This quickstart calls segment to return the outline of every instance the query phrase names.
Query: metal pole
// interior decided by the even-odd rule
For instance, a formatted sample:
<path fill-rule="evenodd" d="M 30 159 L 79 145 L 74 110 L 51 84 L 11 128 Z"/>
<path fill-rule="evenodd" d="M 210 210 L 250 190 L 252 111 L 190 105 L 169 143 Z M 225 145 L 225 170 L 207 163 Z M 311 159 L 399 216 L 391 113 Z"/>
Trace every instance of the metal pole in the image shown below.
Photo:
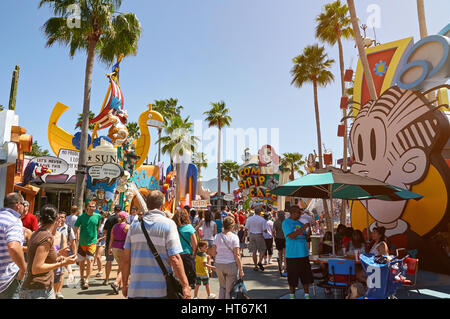
<path fill-rule="evenodd" d="M 366 199 L 366 217 L 367 229 L 366 227 L 367 231 L 367 241 L 369 244 L 370 239 L 369 222 L 369 216 L 368 203 L 368 199 Z"/>
<path fill-rule="evenodd" d="M 332 188 L 332 184 L 330 184 L 329 187 L 329 195 L 331 204 L 329 205 L 331 206 L 330 213 L 331 224 L 332 240 L 332 251 L 334 257 L 336 255 L 335 252 L 334 228 L 333 213 L 333 201 Z"/>

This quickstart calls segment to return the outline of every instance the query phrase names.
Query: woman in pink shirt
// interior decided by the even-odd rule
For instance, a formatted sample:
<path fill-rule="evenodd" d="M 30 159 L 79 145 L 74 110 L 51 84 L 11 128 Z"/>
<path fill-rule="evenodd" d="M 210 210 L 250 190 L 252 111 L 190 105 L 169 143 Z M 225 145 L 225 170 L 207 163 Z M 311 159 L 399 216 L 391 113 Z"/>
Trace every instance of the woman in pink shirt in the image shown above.
<path fill-rule="evenodd" d="M 121 270 L 122 266 L 123 255 L 124 249 L 123 249 L 128 230 L 131 226 L 126 223 L 127 215 L 126 211 L 121 211 L 118 215 L 118 223 L 114 225 L 114 226 L 111 232 L 111 236 L 109 246 L 109 254 L 113 254 L 115 259 L 118 264 L 118 274 L 116 278 L 115 282 L 111 283 L 111 286 L 116 294 L 118 294 L 122 286 L 121 284 L 122 274 Z"/>

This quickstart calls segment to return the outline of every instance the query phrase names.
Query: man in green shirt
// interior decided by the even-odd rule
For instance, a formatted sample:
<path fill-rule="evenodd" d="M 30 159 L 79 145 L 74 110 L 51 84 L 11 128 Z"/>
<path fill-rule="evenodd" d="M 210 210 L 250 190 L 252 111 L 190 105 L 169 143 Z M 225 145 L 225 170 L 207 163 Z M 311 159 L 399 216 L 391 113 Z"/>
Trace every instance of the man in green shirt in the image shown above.
<path fill-rule="evenodd" d="M 81 281 L 82 289 L 88 289 L 92 263 L 93 262 L 96 250 L 97 238 L 98 230 L 101 224 L 101 215 L 94 212 L 96 209 L 96 203 L 92 201 L 87 204 L 86 212 L 79 216 L 74 226 L 74 230 L 77 235 L 77 242 L 79 243 L 78 252 L 78 258 L 80 270 Z M 86 268 L 86 279 L 84 275 L 85 266 Z"/>

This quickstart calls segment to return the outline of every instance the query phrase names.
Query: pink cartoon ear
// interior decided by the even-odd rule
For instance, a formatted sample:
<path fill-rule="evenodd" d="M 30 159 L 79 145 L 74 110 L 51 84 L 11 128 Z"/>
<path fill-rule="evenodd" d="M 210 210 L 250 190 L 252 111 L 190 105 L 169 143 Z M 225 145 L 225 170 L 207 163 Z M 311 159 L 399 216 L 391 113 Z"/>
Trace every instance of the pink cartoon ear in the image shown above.
<path fill-rule="evenodd" d="M 419 183 L 423 178 L 428 166 L 426 152 L 420 148 L 412 148 L 405 152 L 396 162 L 391 170 L 394 180 L 401 183 L 406 185 L 415 184 Z"/>

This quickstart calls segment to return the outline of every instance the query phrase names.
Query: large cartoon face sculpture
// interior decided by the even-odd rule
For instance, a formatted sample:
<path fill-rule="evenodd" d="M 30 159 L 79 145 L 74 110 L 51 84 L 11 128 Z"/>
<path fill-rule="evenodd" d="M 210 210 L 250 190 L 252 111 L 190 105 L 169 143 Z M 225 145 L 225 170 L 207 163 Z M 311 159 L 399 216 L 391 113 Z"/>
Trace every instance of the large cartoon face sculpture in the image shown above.
<path fill-rule="evenodd" d="M 350 137 L 355 161 L 350 169 L 353 173 L 377 179 L 393 185 L 408 189 L 413 185 L 422 181 L 428 171 L 430 154 L 440 134 L 439 123 L 433 109 L 423 95 L 417 92 L 391 87 L 378 100 L 368 102 L 362 107 L 351 129 Z M 369 200 L 369 213 L 380 223 L 388 227 L 395 227 L 403 212 L 406 201 L 392 202 L 377 200 Z"/>
<path fill-rule="evenodd" d="M 278 166 L 280 162 L 280 156 L 278 156 L 273 148 L 269 145 L 264 145 L 258 153 L 259 161 L 259 166 Z"/>

